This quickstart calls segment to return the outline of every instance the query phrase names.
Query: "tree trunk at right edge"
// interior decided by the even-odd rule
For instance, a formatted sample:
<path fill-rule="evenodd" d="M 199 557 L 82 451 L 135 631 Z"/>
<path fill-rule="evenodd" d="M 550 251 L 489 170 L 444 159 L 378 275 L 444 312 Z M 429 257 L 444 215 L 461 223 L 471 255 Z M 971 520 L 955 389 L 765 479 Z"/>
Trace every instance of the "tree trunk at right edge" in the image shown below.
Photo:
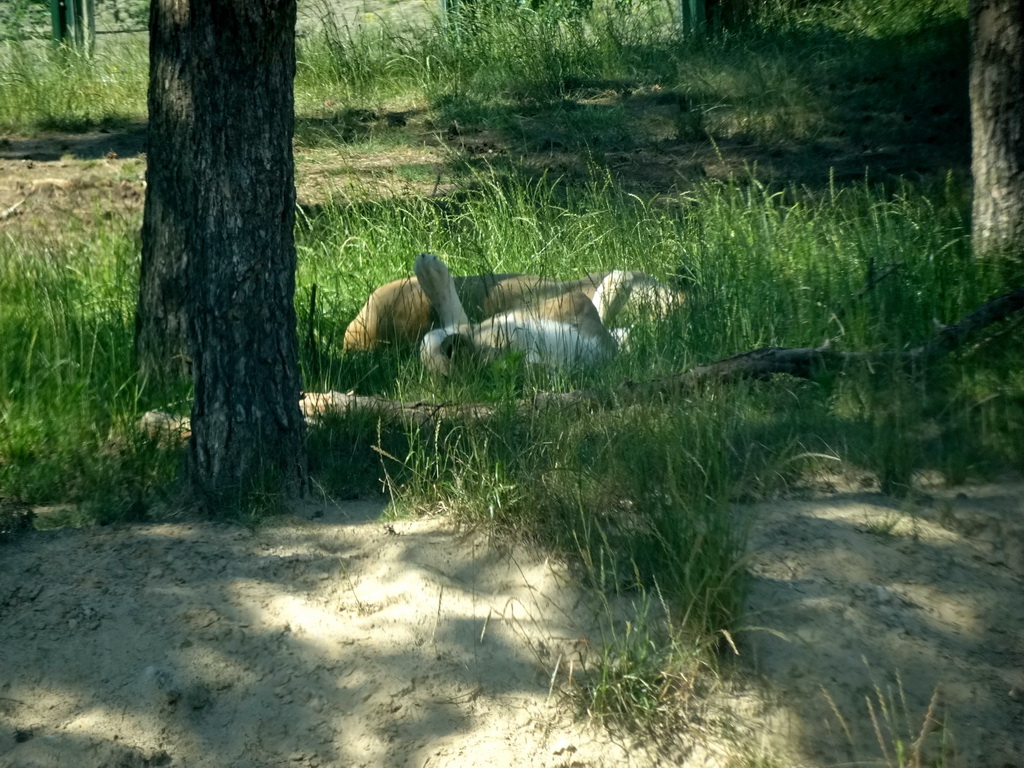
<path fill-rule="evenodd" d="M 969 11 L 971 46 L 970 85 L 974 190 L 972 225 L 973 248 L 977 256 L 1007 256 L 1019 258 L 1024 254 L 1024 0 L 970 0 Z"/>

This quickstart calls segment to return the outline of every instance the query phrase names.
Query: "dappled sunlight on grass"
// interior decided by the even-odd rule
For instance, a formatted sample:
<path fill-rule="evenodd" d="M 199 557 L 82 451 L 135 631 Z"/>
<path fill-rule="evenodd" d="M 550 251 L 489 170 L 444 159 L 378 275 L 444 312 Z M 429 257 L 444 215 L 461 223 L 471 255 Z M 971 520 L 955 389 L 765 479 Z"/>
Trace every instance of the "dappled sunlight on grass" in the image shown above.
<path fill-rule="evenodd" d="M 461 762 L 467 737 L 484 758 L 503 764 L 601 764 L 622 756 L 604 734 L 571 724 L 550 708 L 570 701 L 601 722 L 678 736 L 708 725 L 687 707 L 717 685 L 738 633 L 776 611 L 799 644 L 762 647 L 792 663 L 827 662 L 801 678 L 814 686 L 856 652 L 923 676 L 906 687 L 916 713 L 948 649 L 976 664 L 1005 639 L 990 630 L 1012 585 L 986 568 L 1018 569 L 1010 524 L 966 514 L 939 484 L 983 479 L 1024 468 L 1024 350 L 1011 322 L 926 368 L 907 368 L 885 353 L 916 347 L 1020 279 L 1013 266 L 972 259 L 969 241 L 963 4 L 855 3 L 778 3 L 703 40 L 679 37 L 662 4 L 602 4 L 582 15 L 509 3 L 444 28 L 433 19 L 406 26 L 385 13 L 358 24 L 328 17 L 303 30 L 296 77 L 297 317 L 304 388 L 396 399 L 422 408 L 479 403 L 472 418 L 395 419 L 371 410 L 326 414 L 310 427 L 307 444 L 316 497 L 295 508 L 258 498 L 227 527 L 196 522 L 114 527 L 29 539 L 42 561 L 10 549 L 39 591 L 17 584 L 0 596 L 32 632 L 0 701 L 0 717 L 30 731 L 38 721 L 63 722 L 69 755 L 129 729 L 151 764 L 164 748 L 228 766 L 255 752 L 276 765 Z M 132 353 L 144 168 L 145 54 L 139 40 L 102 46 L 94 60 L 25 43 L 0 43 L 0 133 L 0 211 L 0 501 L 38 512 L 38 528 L 180 517 L 173 494 L 184 445 L 139 434 L 138 415 L 152 408 L 185 417 L 192 402 L 188 384 L 162 392 L 136 377 Z M 658 320 L 631 318 L 628 345 L 599 369 L 552 371 L 511 356 L 440 379 L 426 373 L 414 348 L 343 351 L 343 331 L 376 286 L 409 274 L 419 252 L 437 252 L 457 275 L 511 272 L 566 279 L 613 269 L 642 270 L 685 294 L 684 304 Z M 764 346 L 827 346 L 870 361 L 799 382 L 787 377 L 707 385 L 637 403 L 624 388 Z M 893 495 L 807 506 L 791 498 L 850 488 Z M 571 408 L 540 407 L 540 394 L 578 390 L 594 395 Z M 736 503 L 782 498 L 753 523 L 731 512 Z M 886 688 L 848 671 L 849 690 L 881 699 Z M 800 725 L 820 723 L 809 694 L 793 705 Z M 830 623 L 839 615 L 868 631 L 850 640 Z M 346 521 L 330 499 L 362 500 Z M 393 502 L 383 523 L 376 505 L 382 489 Z M 969 711 L 973 699 L 956 689 L 950 698 Z M 267 525 L 268 510 L 297 512 Z M 922 488 L 949 506 L 938 513 Z"/>

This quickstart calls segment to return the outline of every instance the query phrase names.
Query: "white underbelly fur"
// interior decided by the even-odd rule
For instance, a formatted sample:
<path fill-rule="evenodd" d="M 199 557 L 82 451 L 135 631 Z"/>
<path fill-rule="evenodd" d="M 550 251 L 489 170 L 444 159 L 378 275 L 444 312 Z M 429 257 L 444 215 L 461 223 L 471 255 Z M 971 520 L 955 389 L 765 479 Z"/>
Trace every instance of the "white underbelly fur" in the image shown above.
<path fill-rule="evenodd" d="M 528 362 L 544 365 L 553 369 L 563 369 L 589 366 L 608 358 L 609 352 L 599 339 L 581 334 L 575 325 L 545 318 L 523 317 L 518 313 L 509 314 L 492 318 L 476 326 L 457 325 L 433 330 L 424 336 L 421 346 L 421 358 L 428 368 L 439 373 L 445 373 L 450 369 L 453 337 L 458 337 L 459 346 L 482 360 L 492 359 L 509 350 L 522 352 Z"/>
<path fill-rule="evenodd" d="M 531 318 L 527 320 L 512 314 L 496 318 L 482 325 L 490 327 L 489 332 L 496 339 L 508 340 L 504 346 L 525 353 L 528 362 L 542 364 L 555 368 L 568 368 L 591 365 L 606 357 L 607 352 L 596 338 L 581 335 L 575 325 L 545 318 Z M 496 343 L 496 347 L 503 345 Z"/>

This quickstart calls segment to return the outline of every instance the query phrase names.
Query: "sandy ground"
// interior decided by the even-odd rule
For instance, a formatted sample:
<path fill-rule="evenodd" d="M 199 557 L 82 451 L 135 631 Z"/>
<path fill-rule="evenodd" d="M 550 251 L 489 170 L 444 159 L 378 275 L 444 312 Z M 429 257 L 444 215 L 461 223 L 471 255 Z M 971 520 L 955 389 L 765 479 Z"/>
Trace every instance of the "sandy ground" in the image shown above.
<path fill-rule="evenodd" d="M 543 671 L 545 658 L 580 632 L 571 613 L 579 598 L 544 562 L 519 562 L 489 549 L 480 537 L 454 534 L 439 519 L 382 525 L 379 504 L 343 508 L 309 521 L 298 518 L 256 532 L 216 525 L 172 524 L 34 534 L 5 547 L 0 593 L 3 597 L 0 766 L 101 765 L 265 766 L 463 764 L 467 751 L 476 765 L 562 763 L 556 741 L 566 733 L 551 720 Z M 575 748 L 587 748 L 590 739 L 582 736 Z"/>
<path fill-rule="evenodd" d="M 256 532 L 225 525 L 188 522 L 19 534 L 0 546 L 0 766 L 15 768 L 183 766 L 328 766 L 895 765 L 898 748 L 911 756 L 921 733 L 921 764 L 1008 768 L 1024 764 L 1024 485 L 1008 484 L 941 493 L 911 506 L 871 493 L 777 502 L 739 510 L 754 521 L 748 567 L 753 581 L 745 623 L 759 627 L 739 634 L 740 658 L 725 663 L 727 685 L 711 704 L 719 738 L 698 744 L 684 732 L 667 753 L 646 752 L 613 737 L 577 713 L 559 691 L 569 687 L 567 658 L 578 667 L 599 642 L 594 601 L 559 566 L 536 554 L 494 546 L 480 533 L 454 531 L 443 518 L 381 522 L 382 503 L 313 506 Z"/>
<path fill-rule="evenodd" d="M 483 535 L 456 533 L 441 519 L 381 523 L 381 504 L 317 507 L 257 532 L 230 526 L 188 523 L 31 533 L 3 546 L 0 594 L 0 766 L 228 766 L 621 765 L 628 755 L 604 734 L 573 717 L 558 692 L 549 693 L 556 659 L 570 657 L 593 628 L 588 600 L 553 563 L 489 546 Z"/>
<path fill-rule="evenodd" d="M 749 569 L 753 577 L 746 621 L 767 629 L 746 633 L 744 668 L 759 672 L 773 718 L 789 724 L 785 739 L 816 764 L 859 764 L 912 765 L 913 746 L 920 744 L 921 765 L 1017 768 L 1024 765 L 1024 484 L 1008 483 L 938 491 L 915 502 L 902 502 L 877 494 L 840 494 L 804 501 L 775 502 L 754 507 Z M 908 756 L 902 764 L 897 761 L 900 744 Z"/>

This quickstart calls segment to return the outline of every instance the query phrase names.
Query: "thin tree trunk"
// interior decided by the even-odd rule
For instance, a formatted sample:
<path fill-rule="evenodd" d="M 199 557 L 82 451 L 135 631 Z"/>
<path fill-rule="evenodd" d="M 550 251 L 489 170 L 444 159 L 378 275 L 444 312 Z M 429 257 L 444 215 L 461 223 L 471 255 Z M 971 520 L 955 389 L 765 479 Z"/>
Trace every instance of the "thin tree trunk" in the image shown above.
<path fill-rule="evenodd" d="M 1024 252 L 1024 0 L 971 0 L 969 10 L 971 49 L 970 95 L 971 103 L 974 190 L 972 236 L 976 255 L 1000 254 L 1020 257 Z"/>
<path fill-rule="evenodd" d="M 194 131 L 189 85 L 190 39 L 186 31 L 189 15 L 188 0 L 154 0 L 150 7 L 150 84 L 148 98 L 149 121 L 147 144 L 147 185 L 142 233 L 142 252 L 139 295 L 136 316 L 135 352 L 138 370 L 143 379 L 154 381 L 182 379 L 189 375 L 185 306 L 187 261 L 186 228 L 194 196 L 189 186 L 191 178 L 182 159 L 190 157 Z"/>

